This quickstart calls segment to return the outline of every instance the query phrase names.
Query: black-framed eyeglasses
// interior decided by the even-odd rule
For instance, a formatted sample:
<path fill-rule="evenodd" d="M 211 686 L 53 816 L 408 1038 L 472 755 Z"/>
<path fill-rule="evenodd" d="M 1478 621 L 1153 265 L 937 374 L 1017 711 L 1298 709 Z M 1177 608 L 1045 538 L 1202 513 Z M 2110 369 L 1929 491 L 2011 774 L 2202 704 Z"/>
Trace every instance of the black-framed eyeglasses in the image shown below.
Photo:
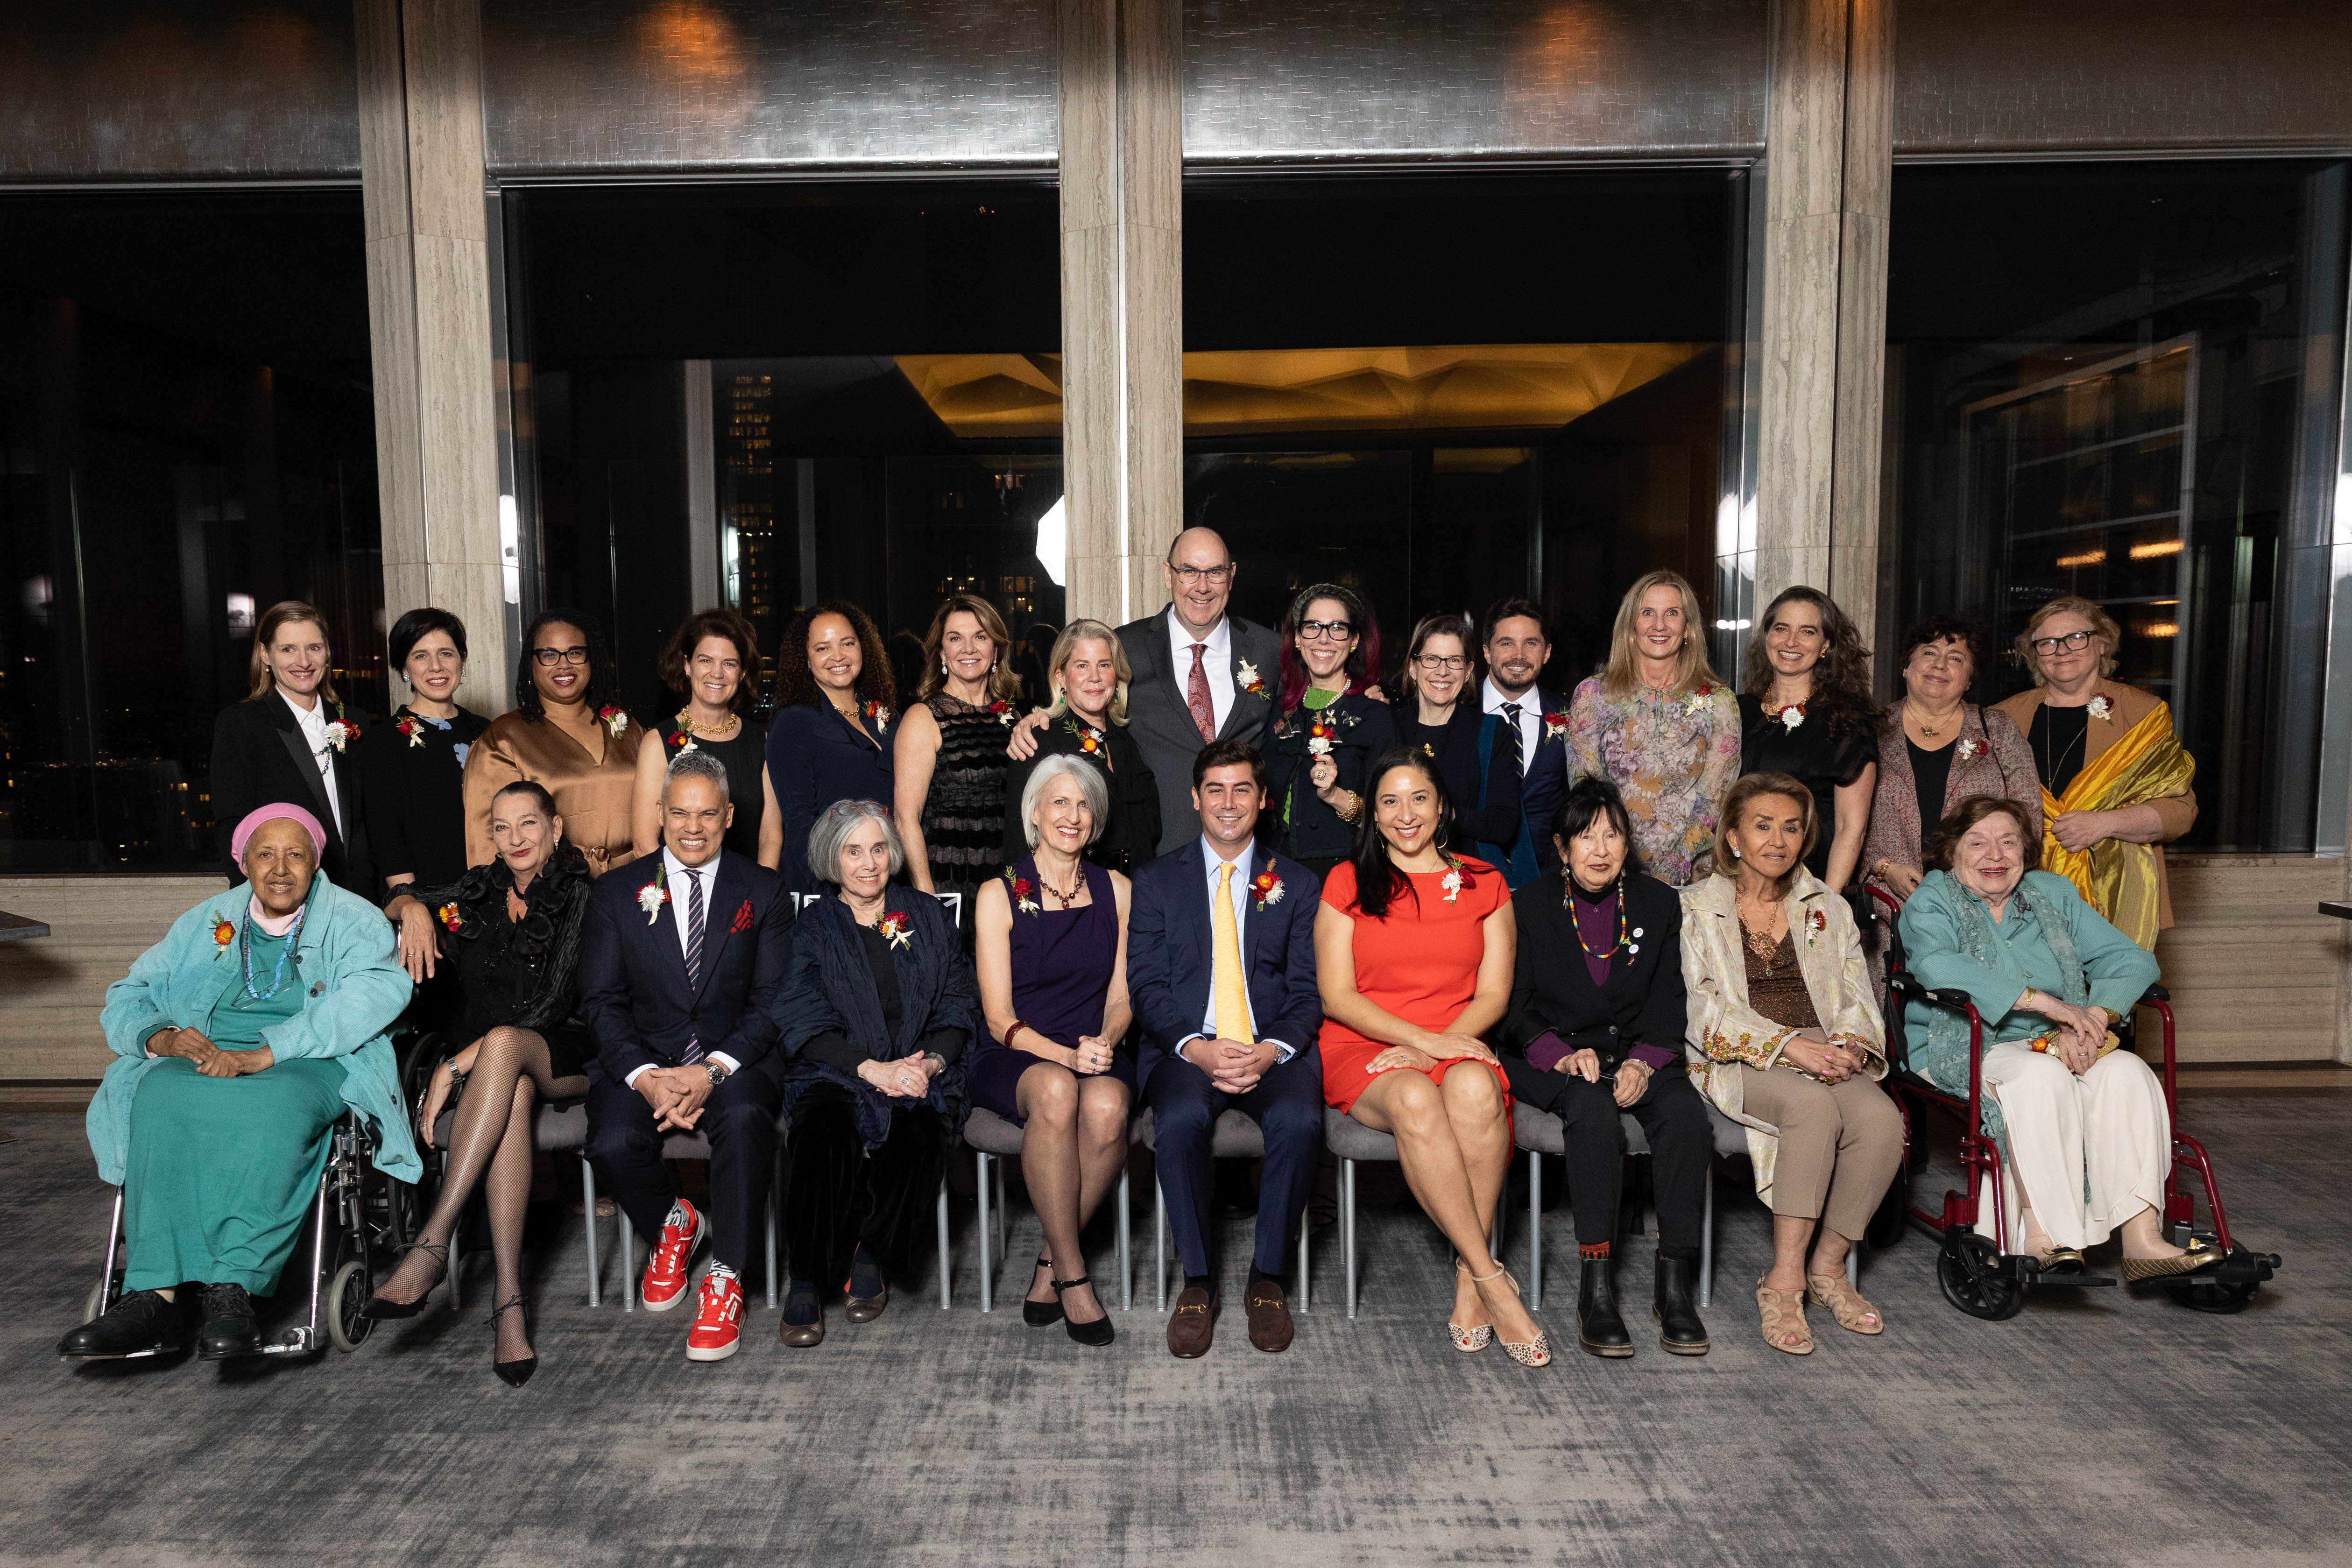
<path fill-rule="evenodd" d="M 561 663 L 585 666 L 590 662 L 590 649 L 583 646 L 574 646 L 566 648 L 539 647 L 531 650 L 531 657 L 540 666 L 551 668 Z"/>
<path fill-rule="evenodd" d="M 1423 655 L 1417 657 L 1414 661 L 1422 668 L 1432 671 L 1462 672 L 1469 667 L 1470 661 L 1466 656 L 1441 656 Z"/>
<path fill-rule="evenodd" d="M 1211 567 L 1200 567 L 1189 565 L 1175 565 L 1171 569 L 1178 581 L 1189 588 L 1203 582 L 1215 585 L 1222 585 L 1231 577 L 1234 568 L 1231 563 Z"/>
<path fill-rule="evenodd" d="M 2032 645 L 2038 655 L 2047 656 L 2058 650 L 2062 646 L 2069 651 L 2078 651 L 2086 647 L 2093 635 L 2090 631 L 2077 631 L 2060 637 L 2052 637 L 2034 638 Z"/>
<path fill-rule="evenodd" d="M 1310 621 L 1299 622 L 1297 634 L 1302 638 L 1308 640 L 1345 640 L 1353 635 L 1352 624 L 1347 621 Z"/>

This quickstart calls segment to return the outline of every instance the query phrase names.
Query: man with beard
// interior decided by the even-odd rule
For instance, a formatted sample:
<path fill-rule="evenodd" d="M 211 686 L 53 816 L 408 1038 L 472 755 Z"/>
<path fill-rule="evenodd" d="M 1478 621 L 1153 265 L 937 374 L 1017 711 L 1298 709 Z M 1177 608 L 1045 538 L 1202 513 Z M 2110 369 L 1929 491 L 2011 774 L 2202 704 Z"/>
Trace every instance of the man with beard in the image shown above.
<path fill-rule="evenodd" d="M 1548 833 L 1529 825 L 1549 824 L 1568 786 L 1564 721 L 1567 700 L 1538 687 L 1538 680 L 1551 654 L 1541 606 L 1522 596 L 1498 600 L 1484 616 L 1482 709 L 1504 719 L 1487 768 L 1515 767 L 1521 775 L 1521 820 L 1514 843 L 1486 847 L 1505 871 L 1507 883 L 1515 890 L 1551 868 L 1557 858 Z"/>

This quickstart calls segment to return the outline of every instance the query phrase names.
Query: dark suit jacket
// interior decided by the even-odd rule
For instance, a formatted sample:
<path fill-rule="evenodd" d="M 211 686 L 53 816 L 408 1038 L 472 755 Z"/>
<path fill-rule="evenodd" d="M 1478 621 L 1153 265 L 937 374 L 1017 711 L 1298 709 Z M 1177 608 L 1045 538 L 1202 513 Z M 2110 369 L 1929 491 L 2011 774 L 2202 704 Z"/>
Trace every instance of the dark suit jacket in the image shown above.
<path fill-rule="evenodd" d="M 1526 767 L 1521 791 L 1522 815 L 1527 837 L 1512 847 L 1506 868 L 1514 886 L 1522 886 L 1528 872 L 1555 870 L 1559 860 L 1551 841 L 1550 823 L 1571 781 L 1567 776 L 1568 748 L 1565 735 L 1552 736 L 1549 725 L 1542 726 L 1535 752 Z M 1538 715 L 1567 712 L 1569 700 L 1537 685 L 1525 700 L 1535 706 Z M 1491 763 L 1491 747 L 1508 743 L 1496 732 L 1481 738 Z M 1471 695 L 1484 708 L 1485 689 L 1483 678 Z"/>
<path fill-rule="evenodd" d="M 1196 831 L 1192 841 L 1150 862 L 1133 878 L 1129 931 L 1129 982 L 1141 1031 L 1137 1085 L 1147 1085 L 1156 1066 L 1189 1037 L 1202 1033 L 1213 976 L 1213 937 L 1206 852 Z M 1252 1012 L 1259 1038 L 1279 1040 L 1297 1047 L 1297 1060 L 1314 1054 L 1322 1016 L 1312 938 L 1320 882 L 1310 869 L 1265 847 L 1261 837 L 1245 857 L 1250 879 L 1271 868 L 1284 885 L 1280 900 L 1262 910 L 1254 897 L 1245 903 L 1240 937 Z"/>
<path fill-rule="evenodd" d="M 1399 743 L 1416 748 L 1426 747 L 1445 784 L 1463 832 L 1468 836 L 1478 857 L 1498 866 L 1507 864 L 1509 849 L 1525 827 L 1521 801 L 1522 780 L 1507 768 L 1498 773 L 1490 766 L 1493 746 L 1503 721 L 1500 716 L 1482 713 L 1468 697 L 1457 701 L 1446 724 L 1433 730 L 1419 723 L 1417 701 L 1408 691 L 1396 710 Z"/>
<path fill-rule="evenodd" d="M 638 1067 L 678 1065 L 690 1032 L 707 1053 L 723 1053 L 749 1069 L 774 1049 L 780 1036 L 776 1015 L 787 977 L 793 905 L 778 874 L 722 849 L 708 902 L 699 985 L 688 987 L 677 923 L 685 917 L 682 890 L 649 921 L 636 901 L 641 890 L 654 883 L 663 862 L 658 850 L 610 869 L 593 883 L 580 965 L 580 1005 L 597 1046 L 596 1069 L 616 1085 Z"/>
<path fill-rule="evenodd" d="M 1647 875 L 1633 872 L 1626 877 L 1626 923 L 1643 933 L 1631 940 L 1638 953 L 1615 952 L 1605 986 L 1593 985 L 1571 915 L 1562 906 L 1564 872 L 1555 869 L 1512 895 L 1518 941 L 1512 994 L 1498 1042 L 1516 1093 L 1535 1087 L 1526 1097 L 1549 1109 L 1557 1091 L 1543 1080 L 1559 1075 L 1528 1073 L 1528 1048 L 1549 1031 L 1572 1049 L 1593 1048 L 1609 1072 L 1638 1045 L 1655 1047 L 1680 1061 L 1687 1026 L 1687 1001 L 1680 950 L 1681 902 L 1676 891 Z"/>
<path fill-rule="evenodd" d="M 1009 867 L 1031 851 L 1019 807 L 1026 786 L 1039 762 L 1053 754 L 1078 755 L 1104 775 L 1109 800 L 1108 820 L 1085 852 L 1087 861 L 1129 876 L 1160 852 L 1161 801 L 1155 776 L 1128 729 L 1112 723 L 1104 731 L 1109 765 L 1107 769 L 1100 755 L 1084 752 L 1082 738 L 1068 727 L 1069 715 L 1050 721 L 1037 735 L 1037 750 L 1030 759 L 1010 763 L 1005 774 L 1003 860 Z"/>
<path fill-rule="evenodd" d="M 1190 673 L 1173 668 L 1167 605 L 1160 612 L 1120 627 L 1118 633 L 1132 673 L 1129 697 L 1129 729 L 1155 778 L 1160 792 L 1161 835 L 1158 848 L 1162 855 L 1198 837 L 1199 816 L 1191 805 L 1191 764 L 1203 744 L 1187 705 L 1183 680 Z M 1274 630 L 1229 616 L 1234 700 L 1218 735 L 1263 748 L 1279 684 L 1279 637 Z M 1265 689 L 1259 696 L 1244 692 L 1237 667 L 1251 664 Z"/>
<path fill-rule="evenodd" d="M 330 704 L 328 715 L 359 725 L 364 738 L 331 755 L 343 821 L 340 826 L 329 805 L 325 786 L 290 706 L 274 689 L 262 698 L 232 704 L 222 710 L 215 723 L 209 785 L 217 853 L 232 887 L 246 879 L 229 852 L 235 827 L 252 810 L 266 804 L 290 803 L 308 809 L 329 833 L 321 865 L 336 886 L 377 901 L 380 889 L 367 851 L 361 748 L 375 720 L 348 704 Z"/>
<path fill-rule="evenodd" d="M 864 740 L 829 703 L 782 707 L 769 723 L 766 743 L 767 765 L 785 828 L 781 872 L 791 890 L 806 895 L 823 891 L 823 883 L 809 868 L 806 858 L 808 838 L 818 816 L 833 805 L 845 799 L 873 799 L 890 808 L 894 799 L 894 732 L 877 731 L 871 720 L 859 720 Z"/>

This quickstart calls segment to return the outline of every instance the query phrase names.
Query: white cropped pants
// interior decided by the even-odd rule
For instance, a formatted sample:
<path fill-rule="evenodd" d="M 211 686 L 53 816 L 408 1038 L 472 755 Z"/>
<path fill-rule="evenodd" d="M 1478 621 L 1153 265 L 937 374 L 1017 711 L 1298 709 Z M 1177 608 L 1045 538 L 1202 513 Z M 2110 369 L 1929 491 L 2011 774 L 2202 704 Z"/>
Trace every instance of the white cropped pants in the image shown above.
<path fill-rule="evenodd" d="M 2171 1165 L 2171 1134 L 2160 1078 L 2127 1048 L 2110 1051 L 2078 1079 L 2055 1054 L 2036 1053 L 2023 1045 L 1994 1045 L 1986 1050 L 1982 1072 L 1987 1090 L 1998 1100 L 2008 1131 L 2009 1154 L 2004 1172 L 2003 1195 L 2011 1249 L 2024 1250 L 2021 1204 L 2028 1201 L 2042 1228 L 2056 1246 L 2083 1248 L 2105 1241 L 2121 1223 L 2145 1207 L 2163 1213 L 2164 1184 Z M 1993 1236 L 1991 1215 L 1981 1208 L 1979 1232 Z"/>

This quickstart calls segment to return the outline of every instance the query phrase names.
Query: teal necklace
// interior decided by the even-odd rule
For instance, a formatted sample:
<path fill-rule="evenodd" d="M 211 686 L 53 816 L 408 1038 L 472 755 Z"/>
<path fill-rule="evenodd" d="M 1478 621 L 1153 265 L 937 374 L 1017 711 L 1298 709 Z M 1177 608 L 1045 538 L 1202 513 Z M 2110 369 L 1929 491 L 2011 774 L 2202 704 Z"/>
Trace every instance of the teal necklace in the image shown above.
<path fill-rule="evenodd" d="M 289 957 L 294 952 L 308 907 L 306 902 L 297 912 L 293 924 L 287 931 L 267 992 L 256 989 L 250 942 L 252 918 L 249 910 L 240 931 L 240 957 L 243 969 L 243 988 L 245 995 L 257 1002 L 269 1000 L 282 989 Z"/>

